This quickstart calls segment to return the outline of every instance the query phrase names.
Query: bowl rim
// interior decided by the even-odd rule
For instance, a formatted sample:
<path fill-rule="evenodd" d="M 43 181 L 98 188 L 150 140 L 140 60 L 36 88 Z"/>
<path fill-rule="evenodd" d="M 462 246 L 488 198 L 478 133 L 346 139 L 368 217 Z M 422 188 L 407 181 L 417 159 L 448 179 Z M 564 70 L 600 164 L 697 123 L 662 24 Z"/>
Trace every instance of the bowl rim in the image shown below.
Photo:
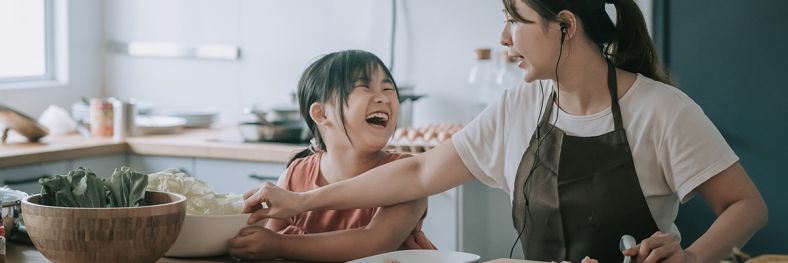
<path fill-rule="evenodd" d="M 162 204 L 150 205 L 134 207 L 120 207 L 98 208 L 74 207 L 68 207 L 56 206 L 44 205 L 36 203 L 30 202 L 29 199 L 36 197 L 40 197 L 42 194 L 37 194 L 28 196 L 22 199 L 22 204 L 37 207 L 41 207 L 50 209 L 89 210 L 95 210 L 108 211 L 115 210 L 138 209 L 142 209 L 167 206 L 186 202 L 186 197 L 180 194 L 168 192 L 146 190 L 146 192 L 151 192 L 167 194 L 175 196 L 178 200 L 171 202 Z"/>

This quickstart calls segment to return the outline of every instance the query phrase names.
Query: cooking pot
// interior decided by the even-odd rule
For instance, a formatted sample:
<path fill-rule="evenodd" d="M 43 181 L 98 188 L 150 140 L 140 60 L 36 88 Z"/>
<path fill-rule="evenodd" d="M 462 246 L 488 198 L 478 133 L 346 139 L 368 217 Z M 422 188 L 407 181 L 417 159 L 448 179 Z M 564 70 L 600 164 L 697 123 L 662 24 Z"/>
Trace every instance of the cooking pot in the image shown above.
<path fill-rule="evenodd" d="M 267 109 L 262 109 L 256 106 L 244 108 L 244 113 L 254 115 L 257 119 L 257 121 L 261 123 L 291 123 L 295 122 L 299 123 L 303 121 L 302 120 L 300 112 L 298 108 L 294 106 L 284 106 L 274 107 Z"/>
<path fill-rule="evenodd" d="M 249 142 L 275 142 L 300 143 L 309 140 L 310 136 L 303 122 L 296 122 L 243 122 L 239 124 L 239 130 L 244 141 Z"/>

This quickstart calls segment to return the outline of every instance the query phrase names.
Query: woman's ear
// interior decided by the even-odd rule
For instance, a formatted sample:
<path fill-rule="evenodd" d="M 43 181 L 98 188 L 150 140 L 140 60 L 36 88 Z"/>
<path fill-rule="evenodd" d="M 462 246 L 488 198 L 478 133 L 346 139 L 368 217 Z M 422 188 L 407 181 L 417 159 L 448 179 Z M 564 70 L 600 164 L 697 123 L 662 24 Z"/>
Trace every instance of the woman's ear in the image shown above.
<path fill-rule="evenodd" d="M 566 26 L 567 30 L 565 38 L 568 40 L 573 38 L 577 32 L 578 27 L 579 25 L 575 14 L 567 10 L 563 10 L 557 14 L 558 25 L 563 24 Z M 559 30 L 561 29 L 559 26 Z"/>
<path fill-rule="evenodd" d="M 324 104 L 317 102 L 315 102 L 310 105 L 309 112 L 309 114 L 312 119 L 316 124 L 320 126 L 325 125 L 330 125 L 330 121 L 326 114 L 327 112 L 326 108 Z"/>

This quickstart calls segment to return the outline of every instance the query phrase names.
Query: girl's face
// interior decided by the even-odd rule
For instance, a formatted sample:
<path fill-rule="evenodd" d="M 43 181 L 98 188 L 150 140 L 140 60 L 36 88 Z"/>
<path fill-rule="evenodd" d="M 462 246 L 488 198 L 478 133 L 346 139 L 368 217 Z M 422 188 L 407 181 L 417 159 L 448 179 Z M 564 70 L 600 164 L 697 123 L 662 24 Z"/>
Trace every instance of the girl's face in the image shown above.
<path fill-rule="evenodd" d="M 506 21 L 501 36 L 501 44 L 508 47 L 508 55 L 520 58 L 520 63 L 518 66 L 526 72 L 524 78 L 526 82 L 530 82 L 540 79 L 552 79 L 554 76 L 555 65 L 558 57 L 561 37 L 560 26 L 559 22 L 551 22 L 543 20 L 538 13 L 521 0 L 512 0 L 517 14 L 526 21 L 519 21 L 506 14 Z"/>
<path fill-rule="evenodd" d="M 398 96 L 393 83 L 380 67 L 369 79 L 360 78 L 355 81 L 354 86 L 347 100 L 347 105 L 344 109 L 344 125 L 348 136 L 344 136 L 339 119 L 340 115 L 334 105 L 326 105 L 330 111 L 337 114 L 329 114 L 331 122 L 339 124 L 333 126 L 340 130 L 333 134 L 342 134 L 341 139 L 346 141 L 350 138 L 353 148 L 363 151 L 378 151 L 385 147 L 396 128 L 399 108 Z"/>

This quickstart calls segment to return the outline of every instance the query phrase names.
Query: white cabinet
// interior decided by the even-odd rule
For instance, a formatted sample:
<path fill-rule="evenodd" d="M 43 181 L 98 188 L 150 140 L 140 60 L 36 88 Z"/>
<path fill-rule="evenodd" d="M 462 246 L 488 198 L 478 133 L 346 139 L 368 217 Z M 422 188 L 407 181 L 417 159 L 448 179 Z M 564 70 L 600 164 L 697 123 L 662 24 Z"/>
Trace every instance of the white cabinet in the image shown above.
<path fill-rule="evenodd" d="M 453 188 L 442 193 L 435 195 L 429 197 L 427 215 L 424 220 L 422 229 L 428 237 L 438 249 L 455 251 L 458 250 L 458 197 L 459 188 Z"/>
<path fill-rule="evenodd" d="M 127 154 L 119 154 L 117 155 L 98 156 L 76 159 L 70 161 L 70 169 L 74 169 L 80 167 L 84 167 L 94 172 L 97 176 L 102 177 L 107 177 L 111 176 L 115 169 L 122 167 L 120 166 L 128 165 Z"/>
<path fill-rule="evenodd" d="M 464 184 L 461 188 L 459 205 L 460 211 L 458 215 L 460 227 L 459 231 L 460 250 L 466 252 L 477 254 L 484 260 L 491 260 L 497 258 L 505 258 L 509 256 L 509 252 L 517 237 L 517 231 L 513 228 L 511 202 L 508 194 L 502 190 L 489 187 L 476 180 Z M 518 242 L 514 249 L 514 258 L 522 258 L 521 248 Z"/>
<path fill-rule="evenodd" d="M 274 183 L 285 170 L 285 164 L 281 163 L 235 161 L 211 159 L 196 159 L 195 164 L 195 177 L 212 185 L 217 192 L 222 193 L 235 193 L 242 194 L 247 191 L 254 188 L 259 187 L 262 182 L 267 181 Z"/>
<path fill-rule="evenodd" d="M 155 156 L 131 154 L 129 157 L 129 165 L 132 169 L 132 170 L 144 173 L 151 173 L 160 171 L 171 168 L 177 169 L 187 174 L 192 175 L 194 174 L 194 158 L 186 157 Z"/>
<path fill-rule="evenodd" d="M 20 166 L 8 167 L 0 169 L 0 180 L 2 180 L 3 185 L 7 185 L 11 188 L 23 191 L 29 194 L 37 194 L 41 192 L 41 187 L 38 183 L 38 181 L 41 177 L 57 174 L 66 174 L 70 169 L 70 165 L 69 161 L 60 161 L 60 162 L 33 164 Z"/>

